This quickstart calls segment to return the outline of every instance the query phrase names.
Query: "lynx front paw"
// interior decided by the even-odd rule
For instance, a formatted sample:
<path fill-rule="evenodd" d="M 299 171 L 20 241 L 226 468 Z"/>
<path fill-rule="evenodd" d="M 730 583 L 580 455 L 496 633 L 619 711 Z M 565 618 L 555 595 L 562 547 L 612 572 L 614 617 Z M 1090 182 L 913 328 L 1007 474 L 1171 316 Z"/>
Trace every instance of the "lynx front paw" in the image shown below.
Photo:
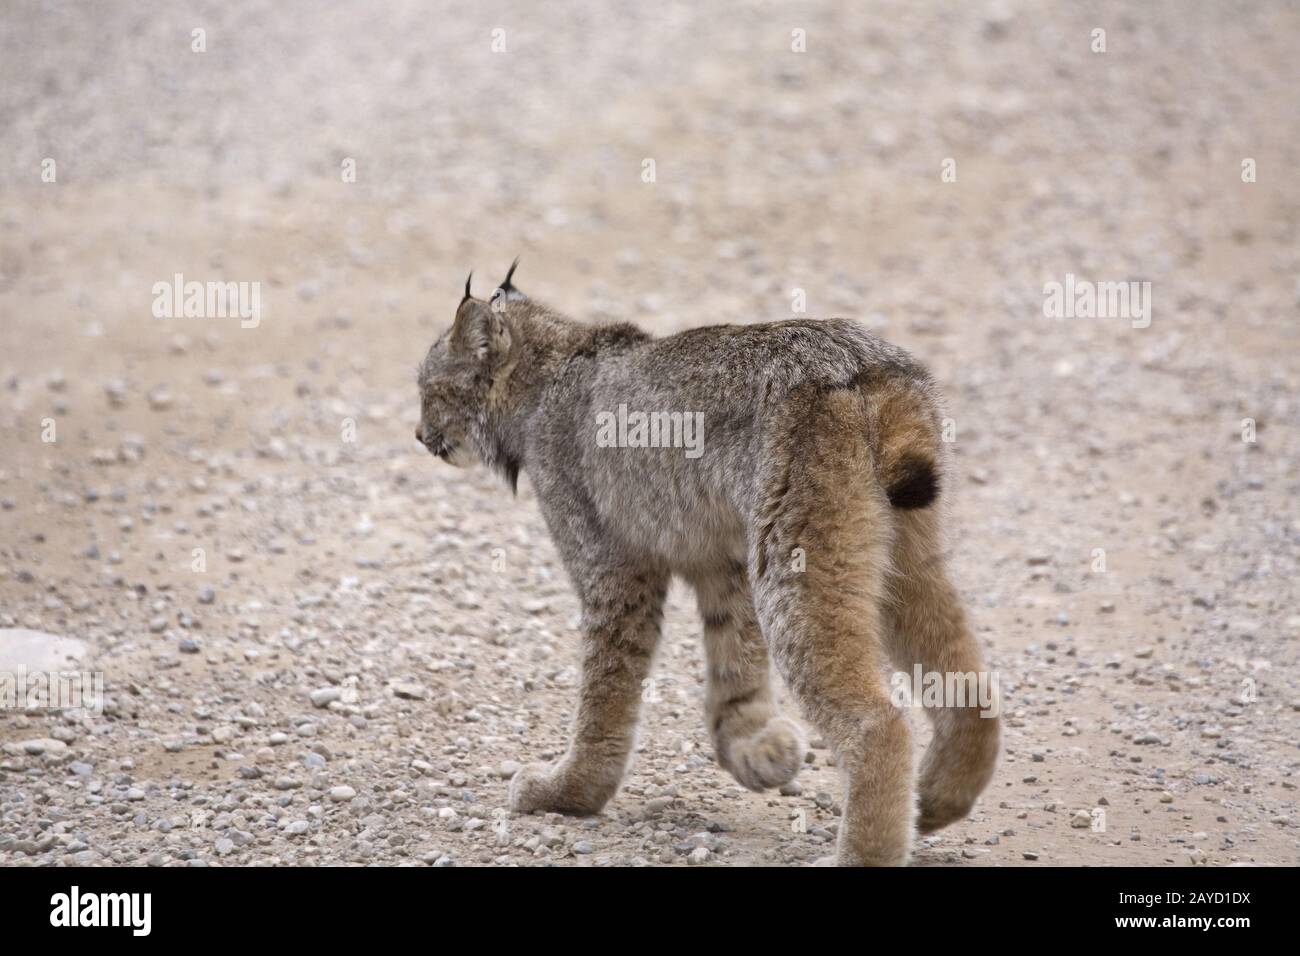
<path fill-rule="evenodd" d="M 515 813 L 552 812 L 577 816 L 591 815 L 599 812 L 612 794 L 596 787 L 584 787 L 582 783 L 560 765 L 552 767 L 540 763 L 523 766 L 512 778 L 509 790 L 509 807 Z"/>
<path fill-rule="evenodd" d="M 802 733 L 793 721 L 784 717 L 774 717 L 753 734 L 729 741 L 726 747 L 726 767 L 742 785 L 752 790 L 760 791 L 788 783 L 796 776 L 802 764 L 806 748 Z"/>

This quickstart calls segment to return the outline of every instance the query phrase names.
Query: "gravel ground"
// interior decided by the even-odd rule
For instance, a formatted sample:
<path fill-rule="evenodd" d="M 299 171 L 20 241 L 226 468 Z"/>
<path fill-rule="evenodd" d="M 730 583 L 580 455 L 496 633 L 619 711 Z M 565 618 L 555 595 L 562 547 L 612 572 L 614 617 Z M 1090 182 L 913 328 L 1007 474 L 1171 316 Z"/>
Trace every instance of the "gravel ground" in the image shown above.
<path fill-rule="evenodd" d="M 486 474 L 447 469 L 414 444 L 414 366 L 453 311 L 468 267 L 487 285 L 520 253 L 519 286 L 578 316 L 632 319 L 655 331 L 788 317 L 798 288 L 811 315 L 852 315 L 929 362 L 950 396 L 959 479 L 952 484 L 952 565 L 1005 698 L 1004 758 L 972 818 L 918 844 L 918 865 L 1300 863 L 1297 781 L 1300 350 L 1299 7 L 1283 3 L 918 3 L 741 4 L 728 13 L 682 3 L 473 4 L 107 3 L 12 1 L 0 29 L 0 623 L 69 638 L 55 652 L 105 676 L 104 713 L 0 710 L 0 864 L 798 864 L 827 853 L 840 792 L 827 750 L 815 740 L 798 782 L 778 794 L 748 794 L 714 763 L 702 719 L 702 654 L 690 595 L 675 588 L 634 766 L 621 793 L 599 818 L 511 817 L 503 807 L 512 770 L 561 751 L 577 682 L 576 605 L 524 479 L 516 499 Z M 154 318 L 152 285 L 175 275 L 261 283 L 262 320 Z M 1151 282 L 1151 322 L 1044 316 L 1044 283 L 1065 278 Z"/>

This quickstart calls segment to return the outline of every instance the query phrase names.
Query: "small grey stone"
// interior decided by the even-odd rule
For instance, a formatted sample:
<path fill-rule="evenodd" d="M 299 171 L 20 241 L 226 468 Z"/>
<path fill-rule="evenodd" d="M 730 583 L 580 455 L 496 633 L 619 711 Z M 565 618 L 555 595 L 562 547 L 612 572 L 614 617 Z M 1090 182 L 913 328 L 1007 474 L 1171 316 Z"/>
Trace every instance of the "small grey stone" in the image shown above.
<path fill-rule="evenodd" d="M 672 798 L 667 796 L 659 796 L 646 801 L 643 811 L 644 816 L 654 816 L 659 814 L 672 804 Z"/>
<path fill-rule="evenodd" d="M 35 738 L 19 742 L 18 747 L 25 753 L 29 755 L 39 755 L 47 753 L 56 753 L 66 750 L 66 744 L 61 741 L 51 738 Z"/>
<path fill-rule="evenodd" d="M 310 694 L 311 703 L 318 708 L 323 708 L 328 706 L 332 702 L 340 700 L 342 696 L 342 689 L 335 687 L 324 687 L 313 691 Z"/>

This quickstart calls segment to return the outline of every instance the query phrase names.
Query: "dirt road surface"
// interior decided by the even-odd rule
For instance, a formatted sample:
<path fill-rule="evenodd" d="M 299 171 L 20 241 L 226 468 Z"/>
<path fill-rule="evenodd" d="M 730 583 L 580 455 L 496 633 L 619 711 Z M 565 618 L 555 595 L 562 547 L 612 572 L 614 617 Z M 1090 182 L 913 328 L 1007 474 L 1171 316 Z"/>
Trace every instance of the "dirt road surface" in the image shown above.
<path fill-rule="evenodd" d="M 799 864 L 824 855 L 834 836 L 840 784 L 823 743 L 785 793 L 749 794 L 714 763 L 702 717 L 702 654 L 691 595 L 675 587 L 633 768 L 618 798 L 596 819 L 509 816 L 506 783 L 517 764 L 561 753 L 577 682 L 576 605 L 524 478 L 516 499 L 492 476 L 443 467 L 415 444 L 415 365 L 453 312 L 470 267 L 484 295 L 518 253 L 520 287 L 576 316 L 633 320 L 656 332 L 792 316 L 852 316 L 926 360 L 947 392 L 957 473 L 950 487 L 952 565 L 1004 698 L 1005 746 L 998 773 L 971 818 L 917 844 L 919 866 L 1300 863 L 1297 795 L 1300 346 L 1300 7 L 1270 2 L 769 4 L 445 3 L 65 3 L 12 0 L 0 21 L 0 617 L 10 662 L 49 652 L 104 679 L 104 711 L 0 709 L 0 864 Z M 183 280 L 259 283 L 259 320 L 155 316 L 155 284 Z M 1149 281 L 1148 315 L 1046 316 L 1046 285 Z M 20 628 L 65 638 L 57 649 L 15 636 Z"/>

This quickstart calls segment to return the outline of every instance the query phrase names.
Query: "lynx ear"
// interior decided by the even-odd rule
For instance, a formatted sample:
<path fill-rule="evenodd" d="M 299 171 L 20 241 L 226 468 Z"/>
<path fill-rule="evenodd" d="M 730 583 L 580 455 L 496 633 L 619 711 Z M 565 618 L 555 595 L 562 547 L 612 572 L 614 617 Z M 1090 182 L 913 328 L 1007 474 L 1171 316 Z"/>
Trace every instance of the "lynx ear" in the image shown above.
<path fill-rule="evenodd" d="M 519 263 L 519 257 L 516 257 L 509 269 L 504 280 L 493 293 L 491 300 L 495 303 L 499 301 L 526 301 L 527 297 L 512 284 L 512 277 Z"/>
<path fill-rule="evenodd" d="M 458 309 L 452 331 L 452 339 L 462 349 L 495 366 L 504 360 L 510 351 L 511 335 L 509 326 L 502 315 L 494 310 L 489 304 L 472 298 L 465 298 Z"/>

